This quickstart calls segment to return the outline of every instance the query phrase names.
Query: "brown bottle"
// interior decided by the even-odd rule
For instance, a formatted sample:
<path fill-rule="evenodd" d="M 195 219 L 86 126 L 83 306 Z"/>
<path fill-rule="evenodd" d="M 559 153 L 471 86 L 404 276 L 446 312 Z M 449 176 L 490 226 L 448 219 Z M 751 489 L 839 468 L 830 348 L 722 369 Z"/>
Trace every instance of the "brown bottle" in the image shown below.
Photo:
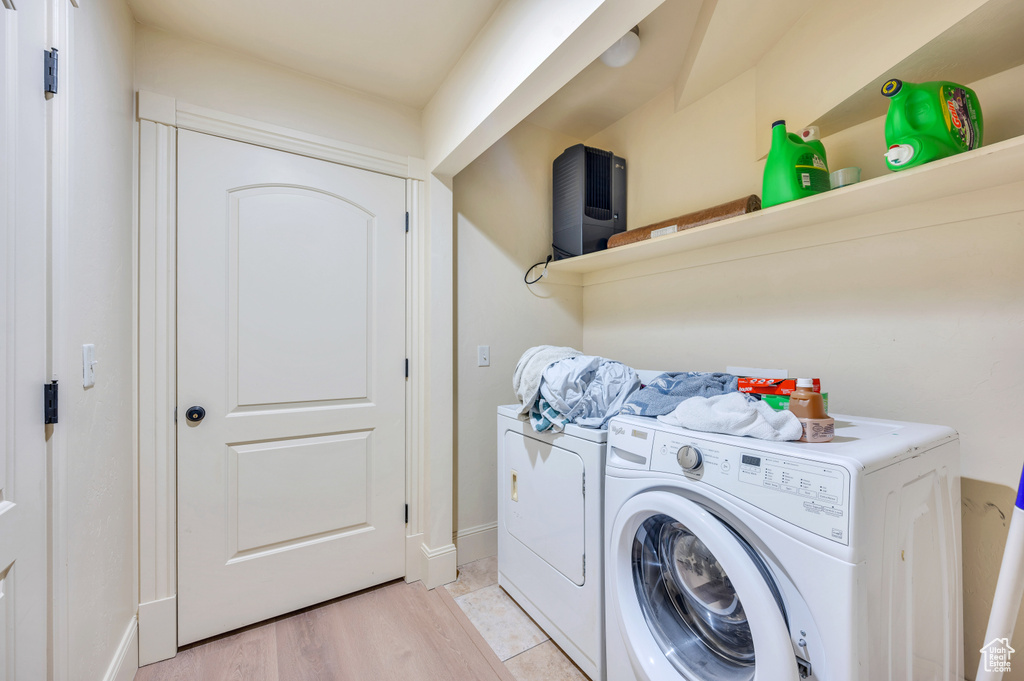
<path fill-rule="evenodd" d="M 789 409 L 798 419 L 803 427 L 803 435 L 799 441 L 819 443 L 831 441 L 834 436 L 834 420 L 828 416 L 825 410 L 822 395 L 813 391 L 813 379 L 800 377 L 797 381 L 796 389 L 790 394 Z"/>

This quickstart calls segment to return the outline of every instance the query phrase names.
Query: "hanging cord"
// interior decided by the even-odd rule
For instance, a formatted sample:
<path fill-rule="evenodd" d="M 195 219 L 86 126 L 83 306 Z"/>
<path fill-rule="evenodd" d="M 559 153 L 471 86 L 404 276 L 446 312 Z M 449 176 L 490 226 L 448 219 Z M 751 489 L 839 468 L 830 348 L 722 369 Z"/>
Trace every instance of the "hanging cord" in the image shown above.
<path fill-rule="evenodd" d="M 524 282 L 528 285 L 532 285 L 538 282 L 547 275 L 547 265 L 552 261 L 553 257 L 552 255 L 548 255 L 545 261 L 536 263 L 529 268 L 524 275 Z M 542 272 L 539 276 L 532 280 L 529 279 L 530 273 L 539 266 L 543 266 L 544 268 Z"/>

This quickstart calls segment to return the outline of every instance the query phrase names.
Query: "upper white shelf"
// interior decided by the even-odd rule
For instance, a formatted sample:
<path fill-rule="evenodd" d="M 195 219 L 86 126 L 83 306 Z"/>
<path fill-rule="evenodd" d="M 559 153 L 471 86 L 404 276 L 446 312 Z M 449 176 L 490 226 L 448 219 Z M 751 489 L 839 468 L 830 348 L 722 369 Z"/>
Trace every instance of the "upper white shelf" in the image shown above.
<path fill-rule="evenodd" d="M 914 168 L 872 179 L 850 186 L 673 234 L 551 263 L 552 283 L 584 285 L 621 277 L 591 276 L 597 273 L 658 259 L 657 271 L 665 271 L 665 257 L 728 243 L 736 242 L 935 200 L 1024 181 L 1024 135 Z M 636 268 L 630 268 L 629 276 L 642 275 Z M 897 226 L 888 231 L 900 231 Z"/>

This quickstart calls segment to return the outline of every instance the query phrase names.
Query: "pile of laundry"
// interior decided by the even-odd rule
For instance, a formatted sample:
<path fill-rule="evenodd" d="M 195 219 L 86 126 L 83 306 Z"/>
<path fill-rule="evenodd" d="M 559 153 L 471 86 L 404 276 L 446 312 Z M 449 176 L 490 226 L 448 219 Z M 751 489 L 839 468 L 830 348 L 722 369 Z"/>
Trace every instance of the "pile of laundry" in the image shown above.
<path fill-rule="evenodd" d="M 635 370 L 621 363 L 596 356 L 590 356 L 568 347 L 539 346 L 527 350 L 519 360 L 513 378 L 513 388 L 520 401 L 520 413 L 529 413 L 532 425 L 536 431 L 550 430 L 561 431 L 567 423 L 574 423 L 583 427 L 602 428 L 611 417 L 619 413 L 628 397 L 640 388 L 640 380 Z"/>
<path fill-rule="evenodd" d="M 520 402 L 520 414 L 529 414 L 533 428 L 538 431 L 562 431 L 569 422 L 587 428 L 605 428 L 608 420 L 617 414 L 656 417 L 661 421 L 685 428 L 779 441 L 800 439 L 802 428 L 795 415 L 787 411 L 774 411 L 769 405 L 750 395 L 738 392 L 738 377 L 725 373 L 692 372 L 662 373 L 644 387 L 634 369 L 619 362 L 601 357 L 586 355 L 570 347 L 538 346 L 526 351 L 519 360 L 513 376 L 513 389 Z"/>

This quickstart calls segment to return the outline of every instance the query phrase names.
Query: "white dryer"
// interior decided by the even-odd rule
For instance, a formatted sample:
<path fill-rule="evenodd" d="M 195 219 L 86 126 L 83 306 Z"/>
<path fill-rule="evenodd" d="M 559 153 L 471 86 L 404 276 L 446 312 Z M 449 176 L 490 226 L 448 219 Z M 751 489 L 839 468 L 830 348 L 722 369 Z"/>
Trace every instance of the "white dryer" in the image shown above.
<path fill-rule="evenodd" d="M 562 433 L 533 431 L 528 418 L 518 416 L 518 405 L 498 407 L 498 582 L 553 640 L 593 681 L 605 680 L 604 666 L 603 485 L 607 430 L 582 428 L 569 423 Z"/>
<path fill-rule="evenodd" d="M 950 428 L 836 415 L 836 438 L 828 444 L 780 443 L 683 430 L 646 418 L 618 416 L 610 421 L 605 491 L 607 543 L 606 547 L 607 675 L 612 681 L 792 680 L 802 678 L 824 681 L 963 680 L 959 450 L 958 435 Z"/>

